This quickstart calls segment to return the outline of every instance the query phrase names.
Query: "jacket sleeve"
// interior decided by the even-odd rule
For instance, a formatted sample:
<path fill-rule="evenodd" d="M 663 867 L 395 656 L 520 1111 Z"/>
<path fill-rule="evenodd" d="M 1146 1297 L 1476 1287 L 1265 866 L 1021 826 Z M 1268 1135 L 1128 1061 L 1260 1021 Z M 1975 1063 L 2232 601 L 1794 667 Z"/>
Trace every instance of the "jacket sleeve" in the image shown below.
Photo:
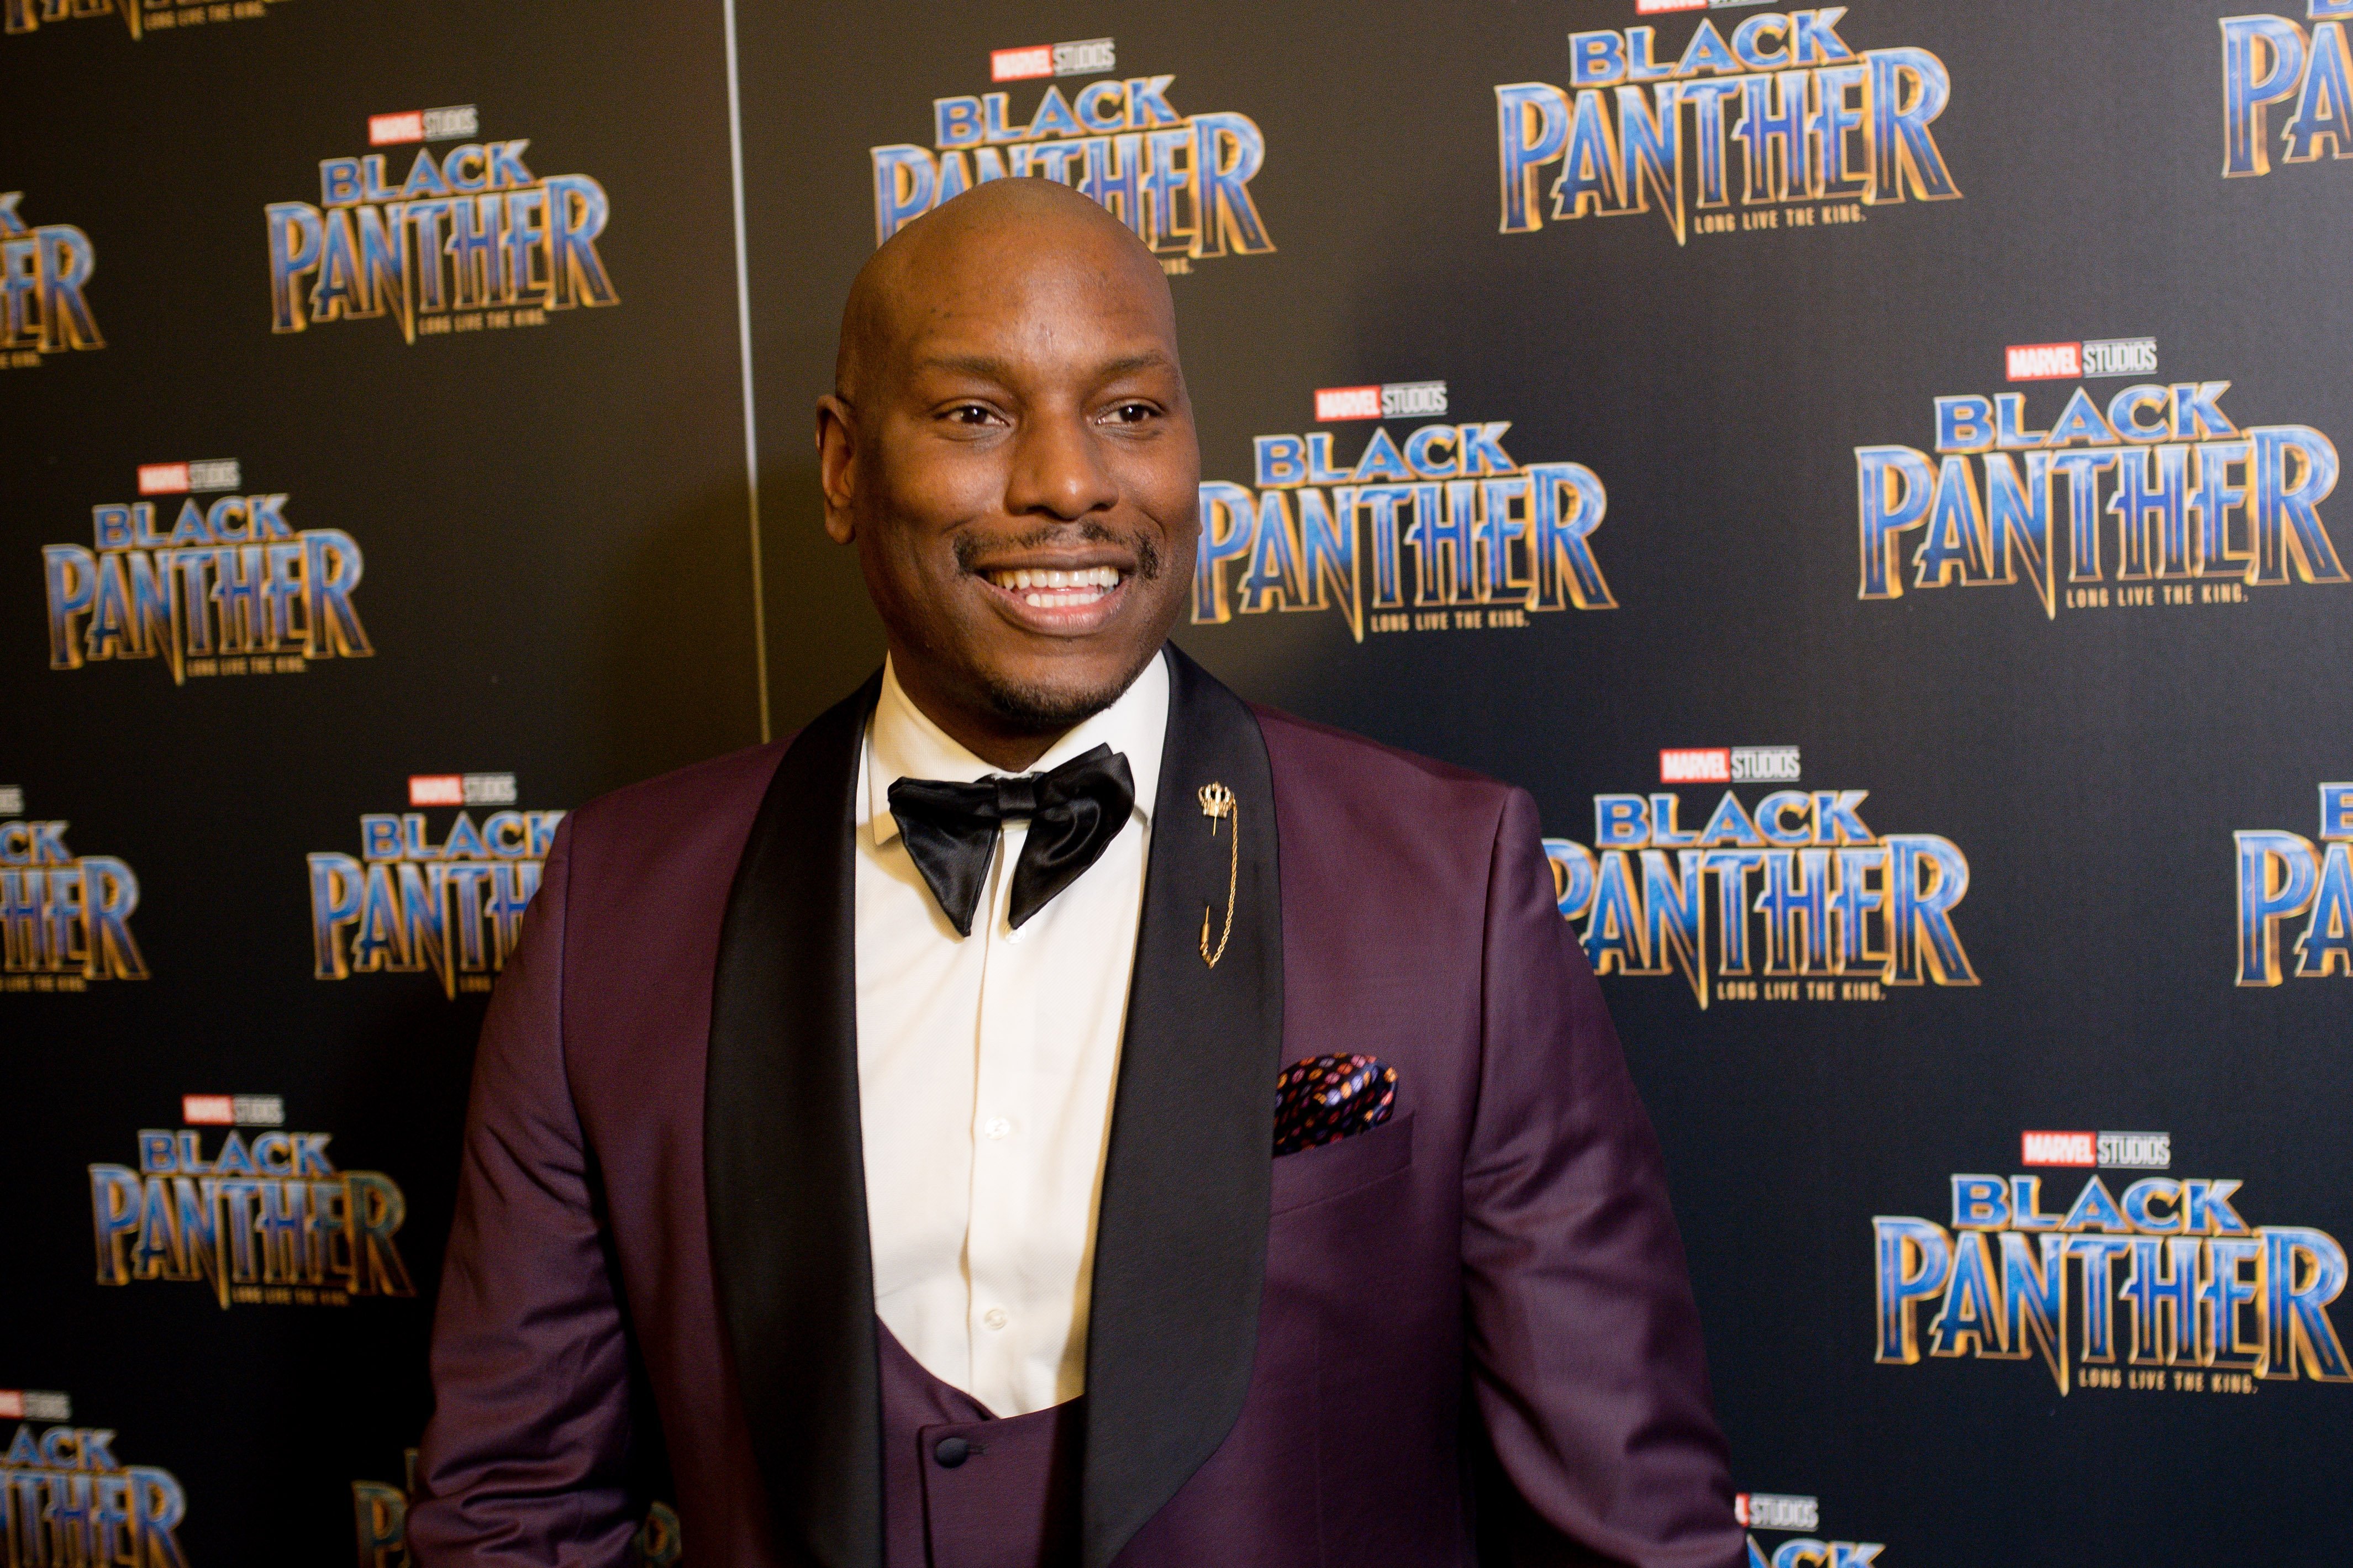
<path fill-rule="evenodd" d="M 1724 1445 L 1712 1412 L 1698 1318 L 1667 1195 L 1662 1158 L 1585 955 L 1558 912 L 1532 798 L 1514 790 L 1504 808 L 1491 862 L 1483 957 L 1483 1043 L 1478 1099 L 1465 1157 L 1462 1256 L 1472 1393 L 1494 1463 L 1480 1521 L 1486 1561 L 1535 1564 L 1605 1560 L 1651 1568 L 1725 1568 L 1745 1561 L 1744 1539 L 1733 1517 Z"/>
<path fill-rule="evenodd" d="M 565 1059 L 564 973 L 573 821 L 560 826 L 516 946 L 493 994 L 476 1058 L 453 1225 L 442 1277 L 430 1351 L 437 1406 L 422 1441 L 417 1493 L 407 1521 L 407 1540 L 421 1568 L 480 1564 L 599 1567 L 624 1563 L 634 1529 L 625 1476 L 629 1433 L 628 1352 L 600 1222 L 592 1163 L 568 1088 Z"/>

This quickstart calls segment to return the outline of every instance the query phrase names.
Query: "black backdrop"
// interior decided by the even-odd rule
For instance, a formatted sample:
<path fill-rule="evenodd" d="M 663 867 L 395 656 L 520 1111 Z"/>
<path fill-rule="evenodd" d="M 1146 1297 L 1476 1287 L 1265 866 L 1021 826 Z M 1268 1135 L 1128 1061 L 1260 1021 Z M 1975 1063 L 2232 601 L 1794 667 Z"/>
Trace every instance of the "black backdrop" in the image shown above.
<path fill-rule="evenodd" d="M 2348 426 L 2340 25 L 2299 10 L 2227 22 L 2220 0 L 1636 13 L 1636 2 L 1109 10 L 26 1 L 0 39 L 0 191 L 22 191 L 5 269 L 38 317 L 71 225 L 100 347 L 11 338 L 0 919 L 15 1130 L 4 1384 L 13 1565 L 61 1548 L 33 1500 L 73 1496 L 52 1471 L 162 1470 L 133 1479 L 155 1564 L 396 1555 L 400 1468 L 429 1407 L 423 1356 L 480 992 L 467 973 L 316 977 L 309 857 L 364 855 L 361 817 L 418 812 L 420 847 L 782 732 L 825 707 L 880 655 L 853 565 L 818 530 L 808 408 L 829 380 L 835 310 L 877 225 L 877 150 L 929 172 L 938 100 L 1005 92 L 1013 135 L 1050 87 L 1192 122 L 1229 167 L 1254 130 L 1263 160 L 1243 184 L 1272 250 L 1198 255 L 1165 237 L 1209 481 L 1246 490 L 1226 617 L 1179 629 L 1221 677 L 1262 700 L 1529 787 L 1667 1148 L 1738 1482 L 1776 1567 L 2013 1559 L 2330 1562 L 2348 1453 L 2329 1303 L 2352 1223 L 2333 1131 L 2345 1121 L 2343 961 L 2353 870 L 2315 815 L 2324 785 L 2353 776 L 2343 666 L 2353 590 L 2309 539 L 2264 583 L 2265 531 L 2297 539 L 2294 504 L 2196 508 L 2200 479 L 2259 492 L 2265 461 L 2312 528 L 2353 550 L 2327 497 Z M 405 338 L 392 315 L 271 331 L 270 204 L 322 205 L 320 161 L 528 140 L 522 167 L 595 180 L 610 204 L 592 243 L 618 300 Z M 341 530 L 364 556 L 350 601 L 372 651 L 174 678 L 162 657 L 54 667 L 46 548 L 90 551 L 95 507 L 142 500 L 168 533 L 191 476 L 141 466 L 229 458 L 293 530 Z M 405 1203 L 396 1245 L 413 1294 L 354 1289 L 331 1224 L 287 1280 L 138 1279 L 141 1212 L 113 1220 L 130 1278 L 103 1284 L 110 1206 L 141 1192 L 139 1132 L 194 1129 L 206 1159 L 235 1135 L 323 1132 L 335 1170 L 382 1173 Z M 1683 226 L 1648 210 L 1556 216 L 1565 166 L 1630 206 L 1642 113 L 1609 68 L 1639 26 L 1663 74 L 1704 23 L 1860 155 L 1896 159 L 1874 196 L 1745 196 L 1746 142 L 1722 142 L 1727 200 L 1704 205 L 1705 107 L 1686 102 Z M 1253 438 L 1323 435 L 1327 464 L 1432 424 L 1510 427 L 1493 437 L 1539 487 L 1587 482 L 1578 535 L 1615 607 L 1534 608 L 1525 496 L 1377 470 L 1306 488 L 1408 490 L 1401 602 L 1371 602 L 1382 517 L 1353 518 L 1366 629 L 1303 563 L 1314 505 Z M 2147 576 L 2126 576 L 2126 528 L 2100 510 L 2096 575 L 2072 552 L 2067 469 L 2050 481 L 2049 609 L 2011 549 L 1968 405 L 1938 452 L 1937 399 L 2020 397 L 2003 412 L 2044 433 L 2079 389 L 2229 384 L 2139 405 L 2141 444 L 2098 436 L 2156 486 Z M 1956 1212 L 1954 1176 L 2037 1177 L 2052 1215 L 2095 1176 L 2121 1203 L 2105 1292 L 2102 1215 L 2080 1214 L 2048 1362 L 2003 1260 L 2040 1261 L 2017 1221 Z M 1826 856 L 1624 843 L 1613 858 L 1596 797 L 1675 795 L 1689 832 L 1778 790 L 1869 794 L 1812 820 Z M 2133 1345 L 2147 1266 L 2189 1268 L 2215 1314 L 2271 1353 L 2235 1363 L 2211 1331 Z M 145 978 L 40 941 L 61 879 L 121 903 Z M 2250 54 L 2268 172 L 2225 178 L 2229 39 Z M 1505 568 L 1416 603 L 1423 549 L 1450 514 Z M 1878 955 L 1937 933 L 1935 904 L 1968 973 L 1894 984 Z M 992 50 L 1104 39 L 1063 76 L 992 79 Z M 1874 596 L 1862 528 L 1874 505 L 1917 504 L 1887 554 L 1901 596 Z M 1317 392 L 1396 388 L 1422 413 L 1318 422 Z M 1757 908 L 1775 877 L 1849 889 L 1848 915 Z M 1752 71 L 1736 58 L 1666 80 L 1745 111 Z M 1519 233 L 1503 197 L 1514 148 L 1544 152 Z M 1701 954 L 1670 952 L 1673 897 L 1692 879 Z M 1930 914 L 1892 921 L 1896 840 Z M 1826 931 L 1813 963 L 1768 969 L 1766 943 Z M 472 106 L 371 143 L 370 116 Z M 2181 539 L 2168 562 L 2161 489 L 2179 462 Z M 1749 935 L 1747 973 L 1725 953 L 1727 882 Z"/>

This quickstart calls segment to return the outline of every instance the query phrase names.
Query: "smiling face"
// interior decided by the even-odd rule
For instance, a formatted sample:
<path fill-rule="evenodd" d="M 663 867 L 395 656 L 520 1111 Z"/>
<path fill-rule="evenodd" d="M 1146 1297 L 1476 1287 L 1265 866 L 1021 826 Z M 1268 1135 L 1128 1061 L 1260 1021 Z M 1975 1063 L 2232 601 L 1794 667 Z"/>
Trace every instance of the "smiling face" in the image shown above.
<path fill-rule="evenodd" d="M 985 184 L 906 228 L 871 259 L 851 292 L 836 394 L 820 401 L 817 426 L 829 535 L 857 547 L 868 589 L 884 622 L 894 667 L 911 700 L 952 735 L 997 767 L 1026 768 L 1062 732 L 1114 700 L 1160 648 L 1188 591 L 1198 527 L 1198 449 L 1176 351 L 1172 305 L 1159 266 L 1118 220 L 1065 186 L 1023 178 Z"/>

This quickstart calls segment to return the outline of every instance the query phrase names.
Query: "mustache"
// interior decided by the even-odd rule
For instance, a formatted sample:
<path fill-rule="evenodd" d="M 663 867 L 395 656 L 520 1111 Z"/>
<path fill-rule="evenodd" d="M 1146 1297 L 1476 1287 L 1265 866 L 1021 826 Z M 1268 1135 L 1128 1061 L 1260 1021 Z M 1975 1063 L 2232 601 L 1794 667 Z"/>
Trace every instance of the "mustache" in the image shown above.
<path fill-rule="evenodd" d="M 992 540 L 986 548 L 1032 549 L 1079 542 L 1110 545 L 1125 549 L 1135 560 L 1134 575 L 1145 581 L 1157 580 L 1164 569 L 1163 556 L 1153 540 L 1145 534 L 1117 530 L 1098 521 L 1083 521 L 1076 522 L 1047 524 L 1011 538 Z M 973 575 L 985 544 L 966 534 L 955 538 L 952 547 L 959 571 Z"/>

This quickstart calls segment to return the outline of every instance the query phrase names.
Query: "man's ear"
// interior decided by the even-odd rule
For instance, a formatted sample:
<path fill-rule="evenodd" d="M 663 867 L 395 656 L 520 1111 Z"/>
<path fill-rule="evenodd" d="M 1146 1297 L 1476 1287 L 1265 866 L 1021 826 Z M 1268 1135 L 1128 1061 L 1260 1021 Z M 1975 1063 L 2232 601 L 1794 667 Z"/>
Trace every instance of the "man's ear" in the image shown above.
<path fill-rule="evenodd" d="M 851 543 L 857 535 L 853 508 L 856 447 L 856 428 L 853 410 L 838 394 L 828 394 L 819 398 L 816 411 L 816 439 L 820 467 L 820 484 L 825 501 L 824 528 L 836 543 Z"/>

